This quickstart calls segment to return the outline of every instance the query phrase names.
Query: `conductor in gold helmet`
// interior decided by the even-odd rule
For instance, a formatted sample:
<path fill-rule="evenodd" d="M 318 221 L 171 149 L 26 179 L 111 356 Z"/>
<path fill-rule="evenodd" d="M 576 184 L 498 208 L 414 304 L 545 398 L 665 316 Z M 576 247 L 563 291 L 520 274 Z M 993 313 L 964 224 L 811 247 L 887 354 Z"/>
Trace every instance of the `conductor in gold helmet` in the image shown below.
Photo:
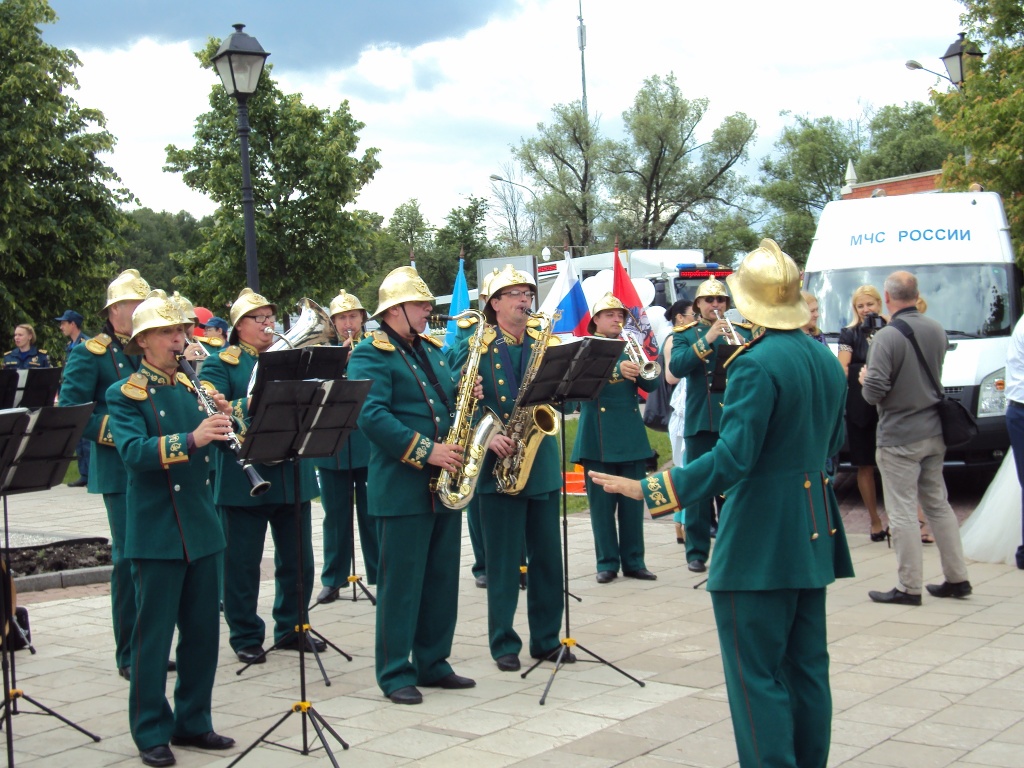
<path fill-rule="evenodd" d="M 367 488 L 369 515 L 376 520 L 380 551 L 376 620 L 375 665 L 377 684 L 393 703 L 411 705 L 423 702 L 418 686 L 454 689 L 474 687 L 476 681 L 457 675 L 448 662 L 457 619 L 459 561 L 461 550 L 461 512 L 445 508 L 429 487 L 435 467 L 454 471 L 461 466 L 462 447 L 445 444 L 454 409 L 457 377 L 436 340 L 425 332 L 434 297 L 412 266 L 401 266 L 387 275 L 379 288 L 379 302 L 374 315 L 381 328 L 355 347 L 348 368 L 348 378 L 373 381 L 358 420 L 358 427 L 371 441 Z"/>
<path fill-rule="evenodd" d="M 737 341 L 724 319 L 730 300 L 725 284 L 713 277 L 699 285 L 694 301 L 694 322 L 674 328 L 672 353 L 668 368 L 675 377 L 686 380 L 686 398 L 684 412 L 684 463 L 689 463 L 710 451 L 718 436 L 724 393 L 716 384 L 715 367 L 721 365 L 719 349 Z M 684 511 L 686 557 L 689 570 L 703 573 L 710 554 L 711 528 L 714 518 L 713 500 L 711 496 L 693 501 Z M 749 328 L 734 323 L 735 334 L 743 341 L 750 340 Z"/>
<path fill-rule="evenodd" d="M 832 715 L 826 625 L 826 587 L 838 577 L 853 576 L 844 528 L 824 463 L 843 445 L 846 383 L 843 371 L 833 354 L 801 331 L 811 314 L 801 295 L 798 266 L 771 240 L 763 240 L 727 281 L 738 308 L 754 325 L 752 342 L 730 363 L 719 437 L 711 450 L 687 465 L 637 481 L 594 472 L 593 481 L 612 491 L 643 498 L 652 513 L 671 511 L 728 489 L 707 584 L 718 630 L 735 740 L 741 765 L 825 766 L 828 761 Z"/>

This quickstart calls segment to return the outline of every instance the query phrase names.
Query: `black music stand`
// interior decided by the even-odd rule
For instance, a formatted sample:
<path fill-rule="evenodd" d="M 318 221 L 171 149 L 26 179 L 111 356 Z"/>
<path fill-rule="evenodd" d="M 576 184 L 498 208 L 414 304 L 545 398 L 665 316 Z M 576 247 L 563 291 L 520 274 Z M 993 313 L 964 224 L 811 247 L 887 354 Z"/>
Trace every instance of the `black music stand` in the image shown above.
<path fill-rule="evenodd" d="M 526 406 L 549 404 L 556 406 L 561 414 L 561 448 L 563 460 L 566 454 L 564 420 L 564 407 L 567 402 L 595 400 L 610 376 L 625 346 L 623 340 L 598 337 L 586 337 L 579 341 L 552 347 L 547 350 L 533 382 L 520 396 L 519 404 Z M 545 704 L 547 695 L 558 671 L 564 666 L 566 655 L 575 647 L 644 688 L 644 683 L 582 645 L 571 634 L 568 580 L 568 549 L 567 496 L 563 482 L 562 491 L 563 578 L 565 626 L 565 638 L 561 641 L 554 667 L 540 699 L 540 705 Z M 539 659 L 520 675 L 524 678 L 547 659 Z"/>
<path fill-rule="evenodd" d="M 62 482 L 69 464 L 75 457 L 75 449 L 94 407 L 93 402 L 80 406 L 61 408 L 49 407 L 30 413 L 25 409 L 16 409 L 0 413 L 0 492 L 3 496 L 5 540 L 5 562 L 8 578 L 12 578 L 9 566 L 9 536 L 8 495 L 46 490 Z M 18 689 L 14 657 L 9 652 L 6 627 L 13 622 L 14 606 L 7 604 L 9 592 L 5 583 L 0 590 L 0 620 L 4 625 L 0 638 L 0 665 L 3 671 L 4 698 L 3 705 L 3 721 L 6 725 L 8 766 L 13 766 L 13 744 L 12 715 L 18 714 L 17 699 L 23 698 L 47 715 L 54 717 L 97 742 L 100 738 Z"/>
<path fill-rule="evenodd" d="M 10 409 L 14 407 L 14 402 L 19 386 L 19 375 L 17 370 L 11 369 L 0 369 L 0 409 Z"/>
<path fill-rule="evenodd" d="M 307 718 L 335 768 L 338 764 L 324 734 L 325 729 L 347 750 L 349 746 L 307 699 L 304 657 L 307 646 L 312 650 L 326 685 L 331 685 L 318 653 L 309 641 L 310 634 L 317 637 L 351 661 L 352 657 L 310 627 L 304 598 L 301 505 L 298 492 L 300 482 L 299 459 L 334 456 L 356 424 L 356 419 L 371 385 L 370 380 L 260 380 L 258 375 L 256 387 L 259 392 L 256 409 L 253 413 L 240 458 L 253 463 L 289 461 L 293 468 L 294 513 L 297 530 L 297 543 L 299 624 L 292 633 L 299 635 L 300 699 L 278 720 L 229 765 L 234 766 L 263 741 L 309 756 Z M 342 364 L 348 349 L 337 347 L 311 347 L 268 354 L 268 359 L 277 355 L 288 355 L 294 358 L 295 366 L 275 366 L 273 376 L 293 374 L 301 376 L 315 368 L 314 363 L 334 371 L 339 351 Z M 271 742 L 266 738 L 296 711 L 302 714 L 302 748 L 298 749 L 279 742 Z M 273 650 L 290 639 L 290 635 L 267 650 Z"/>
<path fill-rule="evenodd" d="M 63 369 L 58 367 L 21 370 L 5 370 L 0 373 L 0 408 L 40 408 L 53 406 L 57 395 Z"/>

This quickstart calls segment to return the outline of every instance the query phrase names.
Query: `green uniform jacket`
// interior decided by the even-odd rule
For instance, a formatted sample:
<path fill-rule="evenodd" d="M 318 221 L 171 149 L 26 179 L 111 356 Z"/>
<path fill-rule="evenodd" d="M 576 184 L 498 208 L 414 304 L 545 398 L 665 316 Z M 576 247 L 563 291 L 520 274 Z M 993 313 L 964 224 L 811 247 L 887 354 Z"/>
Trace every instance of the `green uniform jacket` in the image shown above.
<path fill-rule="evenodd" d="M 485 406 L 491 408 L 506 426 L 513 411 L 518 392 L 512 385 L 503 366 L 496 341 L 499 331 L 490 325 L 486 330 L 482 340 L 488 345 L 482 355 L 478 374 L 483 377 L 484 399 L 478 403 L 477 416 L 481 415 Z M 519 496 L 527 497 L 559 490 L 562 484 L 559 439 L 556 435 L 542 438 L 525 487 Z M 518 372 L 522 370 L 524 356 L 529 358 L 540 334 L 536 329 L 527 328 L 523 345 L 509 345 L 508 349 L 513 364 Z M 488 451 L 477 487 L 477 494 L 494 494 L 498 493 L 493 473 L 496 457 L 492 451 Z M 453 352 L 452 365 L 460 371 L 468 357 L 468 335 L 457 340 Z M 550 343 L 558 344 L 557 338 L 553 338 Z"/>
<path fill-rule="evenodd" d="M 228 450 L 216 449 L 214 453 L 216 466 L 214 497 L 216 505 L 246 507 L 279 505 L 294 502 L 294 473 L 290 461 L 273 465 L 257 464 L 253 465 L 262 478 L 271 483 L 271 488 L 261 496 L 250 497 L 251 486 L 233 454 Z M 243 438 L 248 422 L 248 403 L 247 392 L 251 373 L 257 364 L 258 353 L 247 344 L 231 345 L 204 362 L 200 377 L 203 382 L 211 385 L 231 403 L 236 426 L 236 434 Z M 299 460 L 300 484 L 298 501 L 305 502 L 319 495 L 317 488 L 313 463 L 309 460 Z"/>
<path fill-rule="evenodd" d="M 427 464 L 434 442 L 444 442 L 451 423 L 449 410 L 423 370 L 420 360 L 394 345 L 384 332 L 376 331 L 371 339 L 360 342 L 351 355 L 347 377 L 352 380 L 369 379 L 373 383 L 358 419 L 359 428 L 371 441 L 368 505 L 371 516 L 399 516 L 451 511 L 439 503 L 436 494 L 410 493 L 409 489 L 422 488 L 435 468 Z M 429 337 L 424 335 L 417 342 L 424 350 L 434 373 L 451 406 L 455 403 L 456 375 L 444 354 Z"/>
<path fill-rule="evenodd" d="M 641 481 L 647 503 L 653 513 L 679 508 L 727 490 L 707 589 L 728 591 L 821 588 L 838 578 L 854 575 L 839 509 L 824 467 L 826 459 L 836 453 L 843 443 L 846 382 L 841 366 L 829 349 L 798 330 L 788 331 L 769 330 L 731 363 L 720 435 L 713 450 L 682 468 L 652 475 Z"/>
<path fill-rule="evenodd" d="M 686 397 L 684 413 L 684 437 L 689 437 L 703 431 L 718 432 L 721 420 L 724 392 L 711 392 L 709 387 L 716 364 L 717 348 L 728 343 L 725 336 L 720 336 L 709 344 L 705 339 L 711 324 L 702 319 L 685 326 L 678 326 L 674 329 L 672 353 L 669 368 L 672 374 L 687 381 Z M 740 326 L 735 326 L 738 334 L 747 342 L 750 338 L 750 331 Z"/>
<path fill-rule="evenodd" d="M 660 378 L 648 380 L 638 377 L 635 383 L 620 374 L 620 364 L 630 360 L 628 353 L 624 350 L 614 368 L 611 377 L 602 389 L 598 399 L 580 403 L 580 417 L 574 446 L 570 461 L 575 462 L 586 459 L 609 463 L 647 459 L 653 455 L 645 427 L 639 409 L 638 388 L 650 393 L 659 387 Z"/>
<path fill-rule="evenodd" d="M 187 437 L 206 416 L 198 410 L 195 392 L 182 374 L 174 381 L 144 363 L 126 382 L 117 382 L 107 390 L 106 399 L 117 449 L 128 470 L 127 503 L 128 507 L 125 556 L 129 558 L 194 561 L 225 549 L 225 541 L 221 525 L 214 508 L 209 476 L 210 471 L 209 446 L 187 450 Z"/>
<path fill-rule="evenodd" d="M 125 493 L 127 482 L 124 464 L 117 451 L 110 428 L 106 395 L 111 385 L 125 378 L 138 369 L 141 357 L 127 355 L 122 351 L 125 341 L 104 332 L 82 344 L 76 345 L 68 355 L 59 396 L 60 406 L 72 406 L 95 402 L 95 407 L 82 436 L 96 444 L 96 448 L 92 453 L 88 484 L 89 493 Z"/>

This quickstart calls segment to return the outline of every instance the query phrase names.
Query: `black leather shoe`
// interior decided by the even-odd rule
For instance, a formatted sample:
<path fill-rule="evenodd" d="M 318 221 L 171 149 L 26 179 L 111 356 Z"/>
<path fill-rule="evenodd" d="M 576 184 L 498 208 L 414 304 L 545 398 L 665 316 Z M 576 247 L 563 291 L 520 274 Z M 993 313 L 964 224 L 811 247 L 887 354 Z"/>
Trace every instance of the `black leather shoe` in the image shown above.
<path fill-rule="evenodd" d="M 87 477 L 80 477 L 74 481 L 67 483 L 67 487 L 76 488 L 83 487 L 87 486 Z"/>
<path fill-rule="evenodd" d="M 688 570 L 695 573 L 701 573 L 706 572 L 707 568 L 704 561 L 698 560 L 694 560 L 687 563 Z"/>
<path fill-rule="evenodd" d="M 944 582 L 940 585 L 935 585 L 929 584 L 926 588 L 931 595 L 942 598 L 950 597 L 959 598 L 964 598 L 972 594 L 972 588 L 969 581 L 965 581 L 956 583 Z"/>
<path fill-rule="evenodd" d="M 422 694 L 415 686 L 405 686 L 394 691 L 387 697 L 394 703 L 399 704 L 414 705 L 422 703 Z"/>
<path fill-rule="evenodd" d="M 314 649 L 319 653 L 323 653 L 327 647 L 324 641 L 307 635 L 306 652 L 310 652 Z M 287 641 L 278 645 L 278 649 L 285 650 L 292 650 L 296 651 L 300 650 L 301 639 L 297 634 Z"/>
<path fill-rule="evenodd" d="M 338 598 L 339 588 L 328 586 L 324 586 L 317 596 L 316 601 L 323 604 L 335 602 Z"/>
<path fill-rule="evenodd" d="M 169 766 L 174 765 L 176 761 L 172 752 L 167 745 L 160 745 L 144 750 L 140 750 L 139 755 L 145 765 L 150 766 Z"/>
<path fill-rule="evenodd" d="M 501 671 L 510 672 L 520 671 L 521 665 L 519 658 L 516 654 L 506 654 L 499 657 L 495 660 L 497 666 Z"/>
<path fill-rule="evenodd" d="M 466 689 L 476 687 L 476 681 L 466 677 L 460 676 L 453 672 L 432 683 L 426 685 L 423 687 L 435 687 L 452 690 L 457 689 Z"/>
<path fill-rule="evenodd" d="M 130 667 L 122 667 L 118 669 L 119 676 L 126 680 L 130 681 Z"/>
<path fill-rule="evenodd" d="M 920 595 L 912 595 L 897 588 L 894 588 L 887 592 L 869 591 L 869 598 L 875 602 L 886 604 L 893 604 L 915 606 L 920 606 L 922 603 Z"/>
<path fill-rule="evenodd" d="M 556 662 L 562 645 L 560 645 L 540 654 L 531 654 L 531 658 L 546 660 Z M 578 660 L 573 653 L 567 649 L 562 658 L 562 664 L 568 664 L 574 663 Z"/>
<path fill-rule="evenodd" d="M 218 734 L 213 731 L 191 736 L 172 736 L 171 743 L 176 746 L 186 746 L 206 750 L 224 750 L 229 749 L 235 745 L 234 739 L 224 736 Z"/>
<path fill-rule="evenodd" d="M 623 571 L 624 576 L 641 580 L 656 580 L 657 576 L 645 568 L 643 568 L 633 571 Z"/>
<path fill-rule="evenodd" d="M 602 584 L 609 583 L 614 580 L 617 576 L 617 572 L 613 571 L 599 571 L 596 576 L 596 582 Z"/>
<path fill-rule="evenodd" d="M 487 578 L 486 574 L 482 574 L 475 577 L 475 585 L 477 588 L 481 588 L 485 589 L 487 586 Z"/>
<path fill-rule="evenodd" d="M 252 646 L 235 651 L 237 657 L 243 664 L 263 664 L 266 660 L 265 652 L 262 646 Z"/>

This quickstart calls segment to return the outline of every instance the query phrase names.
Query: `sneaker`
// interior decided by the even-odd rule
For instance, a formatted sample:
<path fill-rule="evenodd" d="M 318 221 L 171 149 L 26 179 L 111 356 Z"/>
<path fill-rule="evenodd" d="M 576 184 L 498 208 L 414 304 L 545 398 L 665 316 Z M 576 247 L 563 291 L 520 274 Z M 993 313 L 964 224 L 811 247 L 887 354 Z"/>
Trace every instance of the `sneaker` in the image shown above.
<path fill-rule="evenodd" d="M 929 593 L 933 596 L 943 598 L 949 597 L 960 598 L 964 598 L 968 596 L 972 593 L 972 588 L 970 582 L 966 581 L 956 583 L 944 582 L 940 585 L 934 585 L 930 584 L 926 587 Z"/>

